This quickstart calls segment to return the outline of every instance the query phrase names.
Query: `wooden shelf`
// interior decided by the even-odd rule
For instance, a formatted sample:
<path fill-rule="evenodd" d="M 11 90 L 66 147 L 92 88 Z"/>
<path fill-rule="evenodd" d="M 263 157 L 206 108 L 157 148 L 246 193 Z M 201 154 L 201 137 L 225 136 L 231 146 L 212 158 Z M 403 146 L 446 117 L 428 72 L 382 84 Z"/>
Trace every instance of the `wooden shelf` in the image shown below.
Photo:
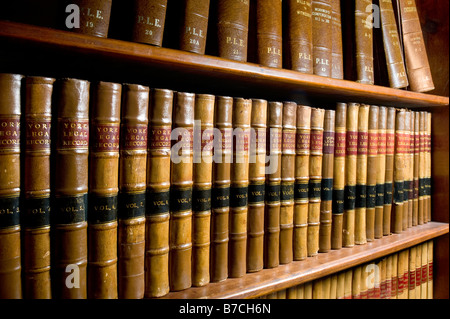
<path fill-rule="evenodd" d="M 64 73 L 54 75 L 91 77 L 97 80 L 127 82 L 134 81 L 151 86 L 171 88 L 176 85 L 175 89 L 191 90 L 197 93 L 206 93 L 237 96 L 285 100 L 293 100 L 299 103 L 315 103 L 324 107 L 340 102 L 357 102 L 389 106 L 414 108 L 419 107 L 448 107 L 450 98 L 371 85 L 360 84 L 352 81 L 340 80 L 305 74 L 289 70 L 264 67 L 258 64 L 237 62 L 215 57 L 195 54 L 181 51 L 118 40 L 93 37 L 70 32 L 0 20 L 0 38 L 2 42 L 1 54 L 6 56 L 9 65 L 22 66 L 24 71 L 43 72 L 50 72 L 49 77 L 59 71 Z M 0 64 L 1 69 L 7 67 Z M 203 92 L 204 88 L 210 91 Z"/>
<path fill-rule="evenodd" d="M 204 287 L 192 288 L 182 291 L 169 293 L 164 299 L 196 299 L 200 298 L 223 299 L 241 299 L 257 297 L 275 291 L 291 287 L 332 274 L 408 248 L 448 233 L 450 224 L 431 222 L 426 224 L 411 228 L 399 234 L 393 234 L 363 245 L 322 253 L 314 257 L 310 257 L 302 261 L 298 261 L 272 269 L 264 269 L 255 273 L 249 273 L 241 278 L 231 278 L 219 283 L 211 283 Z"/>

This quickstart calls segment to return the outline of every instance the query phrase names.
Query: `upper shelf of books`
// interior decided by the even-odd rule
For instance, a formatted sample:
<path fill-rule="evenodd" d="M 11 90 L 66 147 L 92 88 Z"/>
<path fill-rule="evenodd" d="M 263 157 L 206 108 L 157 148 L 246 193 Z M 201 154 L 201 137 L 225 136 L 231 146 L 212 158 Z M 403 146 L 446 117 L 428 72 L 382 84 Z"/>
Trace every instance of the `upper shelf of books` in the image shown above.
<path fill-rule="evenodd" d="M 261 98 L 284 101 L 291 100 L 301 103 L 320 105 L 324 107 L 333 107 L 336 102 L 356 102 L 387 106 L 415 108 L 434 107 L 448 107 L 450 98 L 427 94 L 417 93 L 409 91 L 336 79 L 301 73 L 296 71 L 266 67 L 257 64 L 232 61 L 217 57 L 196 54 L 183 51 L 112 39 L 95 37 L 76 33 L 6 21 L 0 21 L 1 54 L 3 61 L 10 61 L 1 65 L 2 72 L 8 72 L 63 77 L 76 77 L 91 80 L 116 81 L 122 83 L 136 83 L 157 87 L 211 94 Z"/>

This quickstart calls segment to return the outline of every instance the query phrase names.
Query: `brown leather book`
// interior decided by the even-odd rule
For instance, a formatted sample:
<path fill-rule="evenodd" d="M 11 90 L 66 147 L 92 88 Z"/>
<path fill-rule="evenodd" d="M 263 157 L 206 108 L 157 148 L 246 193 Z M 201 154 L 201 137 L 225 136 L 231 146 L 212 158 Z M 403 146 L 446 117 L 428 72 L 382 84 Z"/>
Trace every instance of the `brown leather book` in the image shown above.
<path fill-rule="evenodd" d="M 367 241 L 369 242 L 375 240 L 375 218 L 376 196 L 378 158 L 378 139 L 379 107 L 371 105 L 369 111 L 368 143 L 367 164 L 366 209 L 366 233 Z"/>
<path fill-rule="evenodd" d="M 208 25 L 209 16 L 210 0 L 184 0 L 182 4 L 183 13 L 180 34 L 180 50 L 201 54 L 205 53 Z"/>
<path fill-rule="evenodd" d="M 313 62 L 313 74 L 327 77 L 331 77 L 332 61 L 332 11 L 331 0 L 312 0 L 312 32 Z"/>
<path fill-rule="evenodd" d="M 9 212 L 0 214 L 0 299 L 22 299 L 21 265 L 21 258 L 20 193 L 21 189 L 20 160 L 20 145 L 21 133 L 20 129 L 21 107 L 21 83 L 23 76 L 18 74 L 10 74 L 0 73 L 0 168 L 2 175 L 2 182 L 0 186 L 0 208 L 2 212 Z"/>
<path fill-rule="evenodd" d="M 422 270 L 421 264 L 422 256 L 422 244 L 421 246 L 420 244 L 416 246 L 416 259 L 415 266 L 416 264 L 415 275 L 415 282 L 416 286 L 415 289 L 415 293 L 416 299 L 420 299 L 421 297 L 421 286 L 422 276 L 421 278 Z"/>
<path fill-rule="evenodd" d="M 374 84 L 374 69 L 373 46 L 373 25 L 369 15 L 373 10 L 367 10 L 367 7 L 372 5 L 372 0 L 355 0 L 355 49 L 357 78 L 355 82 L 367 84 Z"/>
<path fill-rule="evenodd" d="M 134 0 L 132 5 L 133 10 L 132 17 L 132 30 L 131 41 L 135 42 L 144 43 L 160 47 L 162 44 L 166 17 L 167 5 L 167 0 Z"/>
<path fill-rule="evenodd" d="M 319 252 L 327 252 L 331 250 L 331 235 L 333 192 L 334 162 L 335 140 L 335 110 L 326 110 L 324 117 L 323 148 L 322 171 L 321 196 L 320 216 L 319 239 Z"/>
<path fill-rule="evenodd" d="M 411 90 L 417 92 L 426 92 L 435 89 L 434 85 L 428 59 L 420 22 L 415 1 L 416 0 L 399 0 L 399 8 L 401 19 L 402 30 L 405 59 L 407 73 Z"/>
<path fill-rule="evenodd" d="M 427 242 L 427 266 L 428 270 L 427 285 L 427 298 L 429 299 L 433 299 L 433 294 L 434 290 L 433 289 L 434 285 L 433 278 L 433 258 L 434 254 L 433 247 L 434 249 L 434 244 L 432 240 L 431 240 Z"/>
<path fill-rule="evenodd" d="M 249 0 L 218 0 L 218 18 L 217 23 L 218 51 L 219 57 L 232 60 L 244 62 L 247 62 L 248 41 L 249 19 Z"/>
<path fill-rule="evenodd" d="M 390 106 L 387 111 L 386 136 L 386 150 L 385 173 L 384 203 L 383 216 L 383 235 L 387 236 L 391 234 L 391 226 L 392 208 L 393 198 L 394 174 L 395 132 L 396 109 Z"/>
<path fill-rule="evenodd" d="M 64 17 L 63 22 L 65 22 L 63 29 L 69 31 L 104 38 L 108 37 L 108 33 L 110 21 L 111 13 L 112 0 L 71 0 L 66 2 L 69 4 L 73 4 L 78 6 L 79 10 L 79 27 L 75 26 L 69 29 L 69 25 L 76 19 L 70 17 L 66 12 L 62 13 L 63 17 Z"/>
<path fill-rule="evenodd" d="M 145 251 L 145 298 L 160 297 L 165 295 L 170 291 L 169 278 L 169 254 L 170 198 L 170 189 L 171 173 L 169 168 L 171 164 L 171 135 L 172 125 L 174 92 L 166 89 L 152 89 L 150 93 L 150 99 L 148 109 L 148 120 L 149 118 L 148 135 L 147 176 L 146 180 L 147 186 L 146 202 Z"/>
<path fill-rule="evenodd" d="M 277 68 L 282 68 L 282 0 L 267 0 L 265 1 L 257 1 L 256 6 L 256 12 L 257 16 L 256 20 L 257 38 L 257 62 L 265 66 Z"/>
<path fill-rule="evenodd" d="M 282 119 L 283 123 L 282 134 L 281 178 L 281 185 L 280 200 L 281 204 L 280 211 L 280 264 L 286 264 L 293 261 L 293 255 L 294 201 L 295 175 L 296 120 L 297 112 L 297 104 L 294 102 L 284 102 Z"/>
<path fill-rule="evenodd" d="M 192 286 L 204 286 L 210 282 L 210 233 L 211 211 L 212 179 L 213 139 L 215 95 L 197 94 L 195 98 L 194 118 L 196 122 L 194 128 L 193 171 L 193 185 L 192 208 L 193 212 L 192 227 Z"/>
<path fill-rule="evenodd" d="M 267 101 L 260 99 L 252 99 L 251 122 L 250 150 L 249 161 L 249 178 L 248 201 L 247 234 L 247 257 L 246 255 L 247 272 L 256 272 L 263 269 L 264 263 L 263 255 L 264 249 L 264 210 L 265 188 L 265 173 L 267 114 Z"/>
<path fill-rule="evenodd" d="M 331 235 L 331 248 L 336 250 L 342 248 L 343 234 L 343 221 L 345 197 L 345 182 L 346 170 L 345 166 L 346 162 L 346 131 L 347 109 L 347 104 L 343 103 L 338 103 L 336 107 L 335 116 L 335 145 L 334 154 L 333 177 L 332 212 Z"/>
<path fill-rule="evenodd" d="M 23 220 L 23 239 L 25 248 L 23 258 L 23 296 L 27 299 L 51 299 L 50 262 L 50 188 L 51 178 L 50 174 L 51 136 L 52 95 L 55 78 L 31 77 L 26 77 L 26 87 L 24 115 L 24 128 L 26 139 L 24 150 L 23 167 L 24 180 L 23 191 L 25 198 Z"/>
<path fill-rule="evenodd" d="M 378 131 L 377 152 L 376 183 L 375 215 L 374 236 L 377 239 L 383 237 L 383 230 L 384 208 L 385 185 L 386 169 L 386 137 L 387 115 L 387 108 L 380 105 L 378 115 Z"/>
<path fill-rule="evenodd" d="M 88 186 L 89 148 L 89 94 L 90 82 L 83 80 L 67 78 L 59 81 L 57 116 L 54 180 L 52 191 L 55 197 L 51 225 L 53 234 L 52 249 L 54 253 L 52 260 L 52 297 L 67 299 L 87 299 L 87 280 L 88 244 L 87 240 Z"/>
<path fill-rule="evenodd" d="M 353 269 L 352 288 L 352 298 L 350 299 L 361 299 L 361 278 L 362 266 L 358 266 Z"/>
<path fill-rule="evenodd" d="M 385 298 L 383 299 L 391 299 L 392 297 L 392 270 L 393 266 L 392 265 L 393 259 L 393 255 L 390 255 L 386 257 L 386 283 Z"/>
<path fill-rule="evenodd" d="M 266 170 L 265 210 L 264 225 L 264 268 L 273 268 L 279 266 L 280 246 L 280 211 L 281 205 L 280 201 L 281 183 L 281 168 L 282 146 L 282 126 L 283 104 L 279 102 L 269 102 L 267 125 L 268 130 L 267 137 L 267 146 L 268 166 Z"/>
<path fill-rule="evenodd" d="M 337 274 L 337 281 L 336 294 L 336 298 L 334 299 L 340 299 L 338 300 L 344 299 L 345 293 L 345 273 L 346 272 L 342 271 Z"/>
<path fill-rule="evenodd" d="M 429 277 L 428 268 L 428 246 L 427 242 L 425 242 L 420 245 L 421 247 L 421 254 L 422 252 L 421 261 L 421 299 L 428 299 L 428 275 Z"/>
<path fill-rule="evenodd" d="M 410 159 L 409 155 L 410 139 L 410 111 L 406 110 L 405 116 L 404 145 L 403 156 L 404 154 L 404 173 L 403 171 L 404 176 L 403 199 L 403 211 L 402 226 L 402 230 L 406 230 L 408 227 L 408 221 L 409 203 L 408 198 L 409 200 L 409 194 L 410 190 L 409 188 L 410 184 L 409 175 Z"/>
<path fill-rule="evenodd" d="M 233 140 L 232 133 L 232 122 L 233 98 L 229 97 L 219 96 L 216 99 L 214 115 L 215 115 L 214 125 L 217 135 L 221 136 L 221 140 L 217 142 L 219 146 L 215 145 L 214 151 L 213 174 L 212 206 L 211 227 L 211 255 L 210 276 L 211 282 L 217 282 L 225 280 L 228 276 L 228 252 L 229 230 L 230 192 L 231 179 L 230 172 L 232 157 Z"/>
<path fill-rule="evenodd" d="M 419 114 L 419 205 L 418 220 L 418 224 L 421 225 L 425 223 L 425 217 L 426 219 L 425 212 L 426 208 L 425 207 L 425 195 L 426 197 L 425 188 L 426 169 L 425 156 L 425 147 L 426 143 L 425 142 L 426 138 L 425 125 L 425 112 L 421 111 Z"/>
<path fill-rule="evenodd" d="M 409 140 L 410 142 L 408 155 L 409 159 L 408 182 L 409 180 L 408 193 L 408 228 L 411 228 L 413 225 L 413 221 L 414 199 L 414 134 L 415 116 L 415 112 L 410 111 L 410 128 L 409 126 L 410 136 Z"/>
<path fill-rule="evenodd" d="M 144 270 L 145 236 L 146 182 L 146 175 L 142 173 L 146 170 L 147 158 L 148 115 L 149 95 L 149 87 L 133 84 L 123 84 L 122 91 L 121 120 L 119 170 L 119 176 L 118 247 L 118 298 L 123 299 L 142 299 L 144 295 Z"/>
<path fill-rule="evenodd" d="M 391 266 L 392 264 L 391 273 L 391 294 L 390 298 L 393 299 L 397 299 L 398 289 L 399 278 L 398 277 L 398 253 L 392 255 Z"/>
<path fill-rule="evenodd" d="M 301 1 L 297 0 L 287 0 L 286 10 L 287 22 L 287 37 L 285 54 L 286 52 L 286 60 L 285 60 L 287 68 L 304 73 L 313 74 L 313 54 L 312 41 L 313 37 L 312 30 L 312 1 L 310 0 Z"/>
<path fill-rule="evenodd" d="M 294 223 L 293 246 L 293 259 L 297 261 L 306 259 L 307 255 L 307 237 L 308 215 L 308 206 L 309 202 L 308 198 L 310 151 L 311 112 L 311 107 L 302 105 L 298 105 L 297 110 L 297 116 L 296 147 L 295 178 L 294 201 Z"/>
<path fill-rule="evenodd" d="M 431 146 L 432 140 L 431 142 L 432 122 L 432 114 L 429 112 L 427 112 L 426 125 L 425 130 L 426 128 L 426 148 L 425 146 L 426 154 L 426 181 L 425 185 L 426 197 L 426 208 L 427 214 L 425 220 L 428 222 L 432 221 L 431 200 L 432 192 L 431 185 L 432 181 L 431 179 L 432 175 L 431 150 Z"/>
<path fill-rule="evenodd" d="M 405 66 L 399 33 L 393 7 L 392 0 L 380 0 L 379 4 L 383 42 L 385 54 L 390 87 L 395 88 L 405 88 L 409 84 Z"/>
<path fill-rule="evenodd" d="M 406 143 L 405 139 L 406 121 L 405 122 L 406 114 L 406 109 L 401 109 L 396 113 L 395 138 L 394 172 L 394 183 L 393 200 L 392 227 L 392 233 L 399 233 L 403 231 L 403 221 L 404 201 L 405 157 L 405 147 Z"/>
<path fill-rule="evenodd" d="M 331 39 L 332 43 L 331 48 L 331 52 L 332 56 L 331 61 L 331 77 L 337 79 L 344 79 L 343 56 L 343 45 L 342 34 L 341 11 L 341 0 L 331 0 Z"/>
<path fill-rule="evenodd" d="M 233 125 L 233 159 L 231 167 L 230 211 L 229 214 L 229 240 L 228 263 L 228 277 L 235 278 L 244 276 L 246 272 L 247 224 L 248 202 L 249 168 L 249 153 L 252 100 L 240 98 L 235 98 L 233 106 L 233 117 L 232 121 Z"/>
<path fill-rule="evenodd" d="M 416 267 L 415 262 L 416 264 L 416 254 L 417 250 L 416 247 L 411 247 L 409 250 L 408 272 L 408 299 L 416 299 L 415 291 L 416 285 L 415 280 L 416 278 L 415 273 Z"/>
<path fill-rule="evenodd" d="M 419 219 L 419 189 L 420 155 L 420 112 L 414 112 L 414 148 L 413 150 L 414 154 L 413 177 L 413 209 L 412 226 L 417 226 Z"/>

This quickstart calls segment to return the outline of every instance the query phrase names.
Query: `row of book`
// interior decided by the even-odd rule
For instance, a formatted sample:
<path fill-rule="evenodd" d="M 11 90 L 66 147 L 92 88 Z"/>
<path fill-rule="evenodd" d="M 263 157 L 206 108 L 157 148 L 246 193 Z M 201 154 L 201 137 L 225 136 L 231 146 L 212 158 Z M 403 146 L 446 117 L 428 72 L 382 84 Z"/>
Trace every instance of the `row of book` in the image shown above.
<path fill-rule="evenodd" d="M 0 73 L 0 298 L 128 298 L 161 297 L 168 293 L 220 281 L 307 258 L 329 250 L 358 245 L 431 221 L 431 113 L 354 103 L 338 103 L 334 111 L 288 102 L 279 102 L 173 91 L 132 84 L 98 82 L 69 78 L 61 79 Z"/>
<path fill-rule="evenodd" d="M 433 299 L 433 241 L 429 241 L 365 264 L 361 265 L 309 282 L 262 296 L 258 299 Z"/>

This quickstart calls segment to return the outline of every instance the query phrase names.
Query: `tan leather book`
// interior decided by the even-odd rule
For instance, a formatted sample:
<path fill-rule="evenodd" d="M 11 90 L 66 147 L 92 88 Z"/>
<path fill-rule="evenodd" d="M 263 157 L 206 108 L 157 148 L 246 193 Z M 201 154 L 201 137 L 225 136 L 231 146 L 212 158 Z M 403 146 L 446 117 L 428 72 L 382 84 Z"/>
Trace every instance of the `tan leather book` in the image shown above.
<path fill-rule="evenodd" d="M 252 99 L 251 122 L 250 148 L 249 161 L 249 178 L 248 201 L 247 234 L 247 249 L 246 262 L 247 272 L 256 272 L 262 270 L 264 265 L 264 211 L 265 189 L 265 172 L 267 117 L 267 112 L 268 106 L 266 100 L 258 99 Z"/>
<path fill-rule="evenodd" d="M 421 246 L 420 244 L 416 246 L 416 256 L 415 267 L 416 265 L 415 272 L 415 284 L 416 282 L 415 291 L 415 295 L 416 299 L 421 299 L 422 276 L 422 262 L 421 264 L 422 256 L 422 244 Z"/>
<path fill-rule="evenodd" d="M 210 234 L 211 212 L 212 169 L 214 126 L 214 114 L 215 96 L 206 94 L 197 94 L 195 98 L 194 118 L 196 122 L 194 126 L 193 175 L 193 185 L 192 208 L 193 212 L 192 227 L 192 286 L 204 286 L 210 282 Z"/>
<path fill-rule="evenodd" d="M 433 283 L 434 285 L 433 278 L 433 253 L 434 245 L 432 240 L 431 240 L 427 242 L 427 258 L 428 270 L 427 291 L 427 298 L 429 299 L 433 299 Z"/>
<path fill-rule="evenodd" d="M 378 131 L 377 146 L 376 169 L 376 187 L 375 208 L 374 231 L 374 238 L 378 239 L 383 237 L 384 202 L 385 185 L 386 167 L 386 136 L 387 114 L 387 108 L 381 105 L 378 110 Z"/>
<path fill-rule="evenodd" d="M 432 138 L 431 134 L 432 130 L 432 114 L 429 112 L 427 112 L 426 125 L 426 148 L 425 146 L 426 154 L 426 182 L 425 186 L 426 190 L 426 201 L 427 219 L 426 217 L 427 222 L 433 221 L 432 220 L 431 200 L 432 195 L 431 191 L 432 183 L 432 167 L 431 156 Z"/>
<path fill-rule="evenodd" d="M 415 271 L 416 269 L 416 247 L 412 247 L 409 249 L 409 253 L 408 280 L 408 299 L 416 299 L 416 294 L 415 296 L 416 290 L 415 291 L 416 286 L 416 281 L 415 283 L 416 275 Z"/>
<path fill-rule="evenodd" d="M 218 3 L 218 14 L 217 27 L 218 47 L 219 57 L 232 60 L 244 62 L 247 62 L 249 19 L 249 12 L 250 8 L 249 4 L 249 0 L 220 0 Z"/>
<path fill-rule="evenodd" d="M 235 278 L 244 276 L 246 272 L 247 224 L 248 202 L 249 168 L 249 149 L 251 122 L 252 100 L 240 98 L 235 98 L 233 106 L 233 117 L 232 121 L 233 125 L 233 137 L 235 140 L 233 150 L 233 159 L 231 167 L 230 211 L 229 216 L 229 241 L 228 264 L 228 277 Z"/>
<path fill-rule="evenodd" d="M 118 233 L 118 298 L 123 299 L 142 299 L 144 295 L 144 285 L 145 228 L 146 196 L 146 174 L 144 174 L 147 164 L 149 87 L 133 84 L 123 84 L 122 89 L 121 122 L 119 161 L 119 190 Z"/>
<path fill-rule="evenodd" d="M 361 269 L 360 288 L 360 298 L 358 299 L 362 299 L 366 300 L 369 299 L 369 292 L 368 277 L 368 273 L 370 269 L 370 265 L 372 264 L 365 264 L 360 267 Z"/>
<path fill-rule="evenodd" d="M 387 299 L 387 257 L 385 257 L 379 262 L 380 280 L 380 286 L 379 295 L 378 299 Z"/>
<path fill-rule="evenodd" d="M 378 139 L 379 107 L 371 105 L 369 111 L 368 143 L 367 164 L 366 209 L 366 231 L 367 241 L 370 242 L 375 239 L 375 224 L 376 220 L 375 215 L 377 190 L 376 192 L 378 167 Z"/>
<path fill-rule="evenodd" d="M 399 251 L 398 268 L 398 276 L 399 280 L 398 291 L 398 298 L 396 299 L 408 299 L 408 277 L 409 269 L 408 271 L 409 261 L 409 250 L 404 250 L 400 252 Z"/>
<path fill-rule="evenodd" d="M 323 280 L 321 279 L 317 279 L 312 282 L 312 299 L 323 299 Z"/>
<path fill-rule="evenodd" d="M 327 252 L 331 250 L 331 235 L 333 192 L 334 163 L 335 133 L 335 110 L 326 110 L 324 116 L 323 147 L 322 172 L 320 215 L 319 238 L 319 252 Z"/>
<path fill-rule="evenodd" d="M 312 37 L 313 59 L 313 74 L 331 78 L 332 60 L 332 11 L 331 0 L 312 0 Z"/>
<path fill-rule="evenodd" d="M 392 267 L 393 259 L 393 255 L 390 255 L 386 257 L 386 287 L 385 298 L 383 299 L 391 299 L 392 297 L 392 271 L 393 265 Z"/>
<path fill-rule="evenodd" d="M 20 146 L 21 132 L 20 128 L 21 108 L 21 83 L 23 76 L 18 74 L 12 74 L 0 73 L 0 169 L 2 176 L 2 182 L 0 185 L 0 209 L 8 214 L 0 214 L 0 240 L 2 244 L 0 246 L 0 299 L 22 299 L 21 263 L 21 246 L 20 203 L 21 181 L 20 156 L 21 151 Z"/>
<path fill-rule="evenodd" d="M 345 181 L 345 177 L 346 171 L 345 167 L 346 159 L 346 130 L 347 108 L 347 104 L 343 103 L 338 103 L 336 107 L 335 116 L 335 146 L 333 172 L 333 190 L 331 236 L 331 248 L 335 250 L 342 248 L 343 232 L 343 222 L 345 195 L 344 197 Z"/>
<path fill-rule="evenodd" d="M 329 299 L 338 299 L 336 298 L 337 290 L 337 274 L 332 274 L 334 275 L 330 275 L 330 292 Z"/>
<path fill-rule="evenodd" d="M 215 115 L 214 126 L 216 130 L 215 136 L 220 136 L 221 140 L 217 142 L 220 147 L 215 146 L 214 151 L 213 174 L 212 206 L 211 227 L 211 257 L 210 276 L 211 282 L 219 282 L 225 280 L 228 276 L 228 252 L 229 230 L 230 192 L 231 178 L 230 171 L 233 153 L 232 121 L 233 101 L 233 97 L 218 96 L 216 99 L 214 115 Z"/>
<path fill-rule="evenodd" d="M 165 24 L 167 7 L 167 0 L 134 0 L 132 6 L 133 9 L 132 14 L 133 18 L 131 41 L 148 44 L 160 47 L 162 44 Z"/>
<path fill-rule="evenodd" d="M 419 187 L 420 165 L 420 112 L 414 112 L 414 146 L 413 150 L 414 154 L 413 177 L 413 207 L 412 226 L 417 226 L 419 223 Z"/>
<path fill-rule="evenodd" d="M 332 299 L 330 298 L 331 294 L 331 276 L 326 276 L 326 277 L 321 279 L 322 283 L 322 299 Z"/>
<path fill-rule="evenodd" d="M 399 0 L 399 8 L 401 20 L 405 60 L 408 77 L 411 90 L 417 92 L 426 92 L 435 89 L 430 68 L 422 31 L 421 25 L 418 14 L 415 0 Z"/>
<path fill-rule="evenodd" d="M 104 38 L 108 37 L 108 33 L 110 21 L 111 13 L 112 0 L 71 0 L 66 3 L 77 5 L 79 9 L 79 27 L 76 26 L 71 28 L 68 27 L 67 23 L 69 19 L 66 12 L 63 13 L 65 24 L 63 30 Z"/>
<path fill-rule="evenodd" d="M 298 299 L 297 296 L 297 286 L 293 286 L 295 287 L 291 287 L 287 289 L 286 290 L 286 299 Z"/>
<path fill-rule="evenodd" d="M 387 111 L 386 138 L 386 146 L 385 179 L 384 198 L 383 221 L 383 235 L 387 236 L 391 234 L 391 228 L 392 206 L 393 201 L 394 171 L 394 167 L 395 139 L 395 129 L 396 113 L 396 109 L 390 106 Z"/>
<path fill-rule="evenodd" d="M 414 132 L 415 112 L 410 111 L 410 128 L 409 126 L 410 137 L 409 141 L 410 141 L 408 156 L 409 157 L 408 178 L 409 185 L 408 188 L 408 223 L 407 227 L 410 228 L 413 226 L 413 221 L 414 199 L 414 142 Z"/>
<path fill-rule="evenodd" d="M 342 33 L 341 10 L 341 0 L 331 0 L 331 38 L 332 43 L 331 48 L 331 77 L 337 79 L 344 79 L 343 56 L 343 40 Z"/>
<path fill-rule="evenodd" d="M 310 0 L 301 1 L 295 0 L 287 0 L 285 3 L 285 8 L 283 14 L 283 21 L 287 24 L 286 28 L 287 40 L 284 41 L 286 46 L 285 53 L 286 57 L 284 61 L 287 68 L 293 70 L 308 74 L 313 74 L 313 62 L 312 33 L 312 1 Z"/>
<path fill-rule="evenodd" d="M 352 296 L 352 299 L 361 299 L 361 281 L 362 273 L 361 275 L 362 270 L 362 266 L 358 266 L 353 269 L 352 288 L 351 292 Z"/>
<path fill-rule="evenodd" d="M 337 274 L 337 281 L 336 294 L 336 298 L 334 299 L 340 299 L 338 300 L 344 299 L 345 295 L 345 273 L 346 272 L 342 271 Z"/>
<path fill-rule="evenodd" d="M 409 110 L 406 110 L 405 115 L 405 119 L 404 144 L 405 142 L 404 149 L 404 164 L 405 162 L 404 171 L 404 178 L 403 199 L 404 207 L 403 209 L 402 228 L 405 231 L 408 227 L 409 199 L 410 185 L 410 178 L 409 174 L 410 166 L 411 162 L 410 161 L 409 151 L 410 145 L 410 126 L 411 114 Z"/>
<path fill-rule="evenodd" d="M 54 251 L 52 262 L 52 296 L 64 299 L 87 299 L 87 279 L 88 246 L 87 237 L 88 189 L 89 145 L 89 95 L 90 82 L 83 80 L 67 78 L 59 81 L 57 116 L 55 159 L 54 171 L 56 172 L 52 191 L 55 196 L 52 223 L 53 240 L 51 244 Z"/>
<path fill-rule="evenodd" d="M 305 286 L 308 284 L 301 284 L 296 286 L 297 290 L 297 299 L 305 299 Z"/>
<path fill-rule="evenodd" d="M 396 117 L 395 140 L 394 170 L 394 185 L 393 202 L 392 225 L 392 233 L 399 233 L 403 231 L 404 202 L 404 191 L 405 169 L 405 161 L 406 133 L 405 135 L 406 127 L 406 109 L 402 109 L 397 112 Z M 409 148 L 409 141 L 408 146 Z"/>
<path fill-rule="evenodd" d="M 421 254 L 422 252 L 421 261 L 421 299 L 428 299 L 428 275 L 429 277 L 428 270 L 428 245 L 426 242 L 421 244 Z"/>
<path fill-rule="evenodd" d="M 283 123 L 282 138 L 281 174 L 281 187 L 280 200 L 281 204 L 280 211 L 280 264 L 286 264 L 293 261 L 293 239 L 294 217 L 294 200 L 295 178 L 295 167 L 296 127 L 297 105 L 295 102 L 284 102 L 282 119 Z"/>
<path fill-rule="evenodd" d="M 150 93 L 150 99 L 148 109 L 148 144 L 146 188 L 145 257 L 145 297 L 149 298 L 156 297 L 160 297 L 165 295 L 170 291 L 169 280 L 169 258 L 170 194 L 171 171 L 169 169 L 171 162 L 171 136 L 173 112 L 174 92 L 167 89 L 152 89 Z"/>
<path fill-rule="evenodd" d="M 257 62 L 264 66 L 278 68 L 282 67 L 282 0 L 267 0 L 265 1 L 256 1 L 256 11 L 257 19 L 256 17 L 257 57 Z"/>
<path fill-rule="evenodd" d="M 409 84 L 405 66 L 399 33 L 393 7 L 392 0 L 382 0 L 378 2 L 380 11 L 381 24 L 383 39 L 383 43 L 385 54 L 390 87 L 395 88 L 405 88 Z"/>
<path fill-rule="evenodd" d="M 210 0 L 184 0 L 182 3 L 182 8 L 183 12 L 180 33 L 180 50 L 201 54 L 205 53 L 208 25 L 209 16 Z"/>
<path fill-rule="evenodd" d="M 313 281 L 312 281 L 304 284 L 304 294 L 303 299 L 313 299 Z"/>
<path fill-rule="evenodd" d="M 372 0 L 355 0 L 355 46 L 356 66 L 357 78 L 355 82 L 367 84 L 374 84 L 374 68 L 373 45 L 373 25 L 369 15 L 373 10 L 367 10 L 367 7 L 372 5 Z"/>
<path fill-rule="evenodd" d="M 24 116 L 24 128 L 26 139 L 24 150 L 23 167 L 24 180 L 23 191 L 25 198 L 23 220 L 23 244 L 25 248 L 23 258 L 23 298 L 28 299 L 48 299 L 52 297 L 51 291 L 50 258 L 50 195 L 51 173 L 50 169 L 51 141 L 52 96 L 55 79 L 44 77 L 31 77 L 26 78 L 26 86 Z"/>
<path fill-rule="evenodd" d="M 426 193 L 425 189 L 426 179 L 425 147 L 426 143 L 425 121 L 426 115 L 425 117 L 425 112 L 421 111 L 419 114 L 419 175 L 419 199 L 418 201 L 419 205 L 418 220 L 418 224 L 421 225 L 426 222 Z"/>
<path fill-rule="evenodd" d="M 267 137 L 267 156 L 269 157 L 266 177 L 264 231 L 264 268 L 276 268 L 280 263 L 280 211 L 281 205 L 280 201 L 281 185 L 282 132 L 282 128 L 283 104 L 279 102 L 269 102 L 268 107 L 267 126 L 268 130 Z"/>
<path fill-rule="evenodd" d="M 298 105 L 297 110 L 296 150 L 295 169 L 294 209 L 293 254 L 293 259 L 297 261 L 306 259 L 307 255 L 307 236 L 308 214 L 308 206 L 309 202 L 308 197 L 309 173 L 310 140 L 311 122 L 311 107 L 302 105 Z"/>
<path fill-rule="evenodd" d="M 352 299 L 352 295 L 353 279 L 353 269 L 350 269 L 345 271 L 344 286 L 344 299 Z"/>
<path fill-rule="evenodd" d="M 397 253 L 392 255 L 391 266 L 392 264 L 391 273 L 391 299 L 397 299 L 398 295 L 399 280 L 398 273 L 398 269 L 399 253 Z"/>

